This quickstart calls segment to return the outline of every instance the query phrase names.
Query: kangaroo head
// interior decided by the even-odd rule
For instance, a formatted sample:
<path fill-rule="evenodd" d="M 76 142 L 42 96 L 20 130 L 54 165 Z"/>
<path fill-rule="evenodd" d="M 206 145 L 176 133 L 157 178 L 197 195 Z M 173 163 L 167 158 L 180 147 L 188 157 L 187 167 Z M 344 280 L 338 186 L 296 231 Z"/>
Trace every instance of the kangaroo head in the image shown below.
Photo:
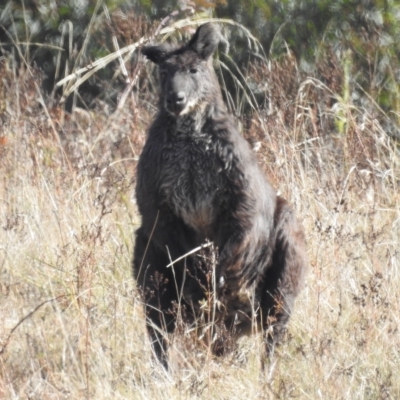
<path fill-rule="evenodd" d="M 217 26 L 209 23 L 199 27 L 191 39 L 188 43 L 178 48 L 172 48 L 168 45 L 145 46 L 142 50 L 143 54 L 150 60 L 159 66 L 161 106 L 168 112 L 176 117 L 182 115 L 192 112 L 205 103 L 210 103 L 216 94 L 220 93 L 219 85 L 212 64 L 212 56 L 217 48 L 220 38 L 220 32 Z"/>

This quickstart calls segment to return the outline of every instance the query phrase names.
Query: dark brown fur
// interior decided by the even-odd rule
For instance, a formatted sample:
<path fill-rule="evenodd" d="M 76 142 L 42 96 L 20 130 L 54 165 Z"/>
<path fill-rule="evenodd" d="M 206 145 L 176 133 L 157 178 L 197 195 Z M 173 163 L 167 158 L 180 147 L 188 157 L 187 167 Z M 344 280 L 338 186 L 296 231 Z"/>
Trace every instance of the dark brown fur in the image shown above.
<path fill-rule="evenodd" d="M 267 349 L 279 340 L 291 313 L 294 301 L 301 288 L 306 267 L 306 257 L 303 231 L 286 201 L 279 197 L 266 179 L 246 141 L 242 138 L 224 104 L 216 76 L 212 66 L 212 56 L 221 37 L 215 25 L 207 24 L 200 27 L 189 43 L 175 50 L 163 45 L 145 47 L 142 52 L 159 66 L 161 87 L 159 111 L 150 129 L 138 166 L 136 196 L 143 225 L 137 230 L 133 266 L 134 275 L 143 294 L 148 329 L 156 356 L 167 367 L 167 339 L 164 333 L 175 330 L 178 303 L 184 311 L 186 323 L 195 323 L 200 314 L 200 304 L 209 296 L 210 278 L 209 267 L 202 257 L 193 254 L 170 266 L 166 265 L 210 240 L 218 250 L 218 260 L 213 271 L 214 277 L 212 288 L 216 295 L 216 319 L 233 338 L 249 333 L 255 321 L 266 333 Z M 215 352 L 224 352 L 222 346 L 215 345 Z"/>

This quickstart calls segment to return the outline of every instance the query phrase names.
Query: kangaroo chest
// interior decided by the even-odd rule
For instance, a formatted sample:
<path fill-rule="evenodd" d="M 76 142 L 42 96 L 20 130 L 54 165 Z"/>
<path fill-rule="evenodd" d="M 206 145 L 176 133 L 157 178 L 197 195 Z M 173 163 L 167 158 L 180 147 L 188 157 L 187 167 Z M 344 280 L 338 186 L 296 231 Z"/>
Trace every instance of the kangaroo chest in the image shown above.
<path fill-rule="evenodd" d="M 219 212 L 222 197 L 225 187 L 221 163 L 212 144 L 211 139 L 207 137 L 201 137 L 175 141 L 163 154 L 164 161 L 162 170 L 161 187 L 160 187 L 163 200 L 173 210 L 175 214 L 183 219 L 185 223 L 206 236 L 214 222 Z"/>

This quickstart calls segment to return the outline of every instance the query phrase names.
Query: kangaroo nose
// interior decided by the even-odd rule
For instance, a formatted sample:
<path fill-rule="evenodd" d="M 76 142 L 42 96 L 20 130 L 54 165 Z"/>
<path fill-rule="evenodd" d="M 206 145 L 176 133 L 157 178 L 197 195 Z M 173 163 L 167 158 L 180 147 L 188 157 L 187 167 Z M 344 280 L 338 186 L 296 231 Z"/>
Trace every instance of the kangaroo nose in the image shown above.
<path fill-rule="evenodd" d="M 186 99 L 185 93 L 182 91 L 179 92 L 170 94 L 167 99 L 168 104 L 177 104 L 177 105 L 185 103 Z"/>
<path fill-rule="evenodd" d="M 185 102 L 185 93 L 181 91 L 176 94 L 176 103 L 180 104 Z"/>

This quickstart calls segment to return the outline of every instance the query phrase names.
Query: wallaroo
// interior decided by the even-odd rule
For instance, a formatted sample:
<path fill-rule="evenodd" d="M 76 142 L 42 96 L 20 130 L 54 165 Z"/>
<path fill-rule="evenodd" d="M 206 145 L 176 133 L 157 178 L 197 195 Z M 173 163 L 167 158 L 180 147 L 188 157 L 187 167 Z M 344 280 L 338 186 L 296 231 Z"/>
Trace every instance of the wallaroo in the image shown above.
<path fill-rule="evenodd" d="M 136 233 L 133 267 L 134 275 L 143 298 L 149 334 L 155 354 L 164 367 L 168 368 L 168 334 L 174 331 L 179 313 L 185 323 L 198 329 L 212 329 L 211 347 L 216 354 L 223 354 L 226 336 L 235 339 L 256 329 L 264 333 L 266 355 L 282 337 L 296 298 L 302 286 L 307 264 L 304 233 L 287 202 L 277 194 L 266 179 L 249 145 L 239 133 L 224 103 L 212 62 L 212 57 L 220 40 L 220 31 L 215 24 L 206 24 L 199 27 L 189 42 L 179 47 L 165 45 L 147 46 L 142 49 L 143 54 L 159 67 L 160 87 L 159 111 L 149 130 L 147 140 L 138 163 L 136 196 L 142 222 Z M 210 263 L 210 252 L 193 252 L 199 248 L 206 248 L 211 242 L 214 247 L 215 263 Z M 213 314 L 208 320 L 221 328 L 210 328 L 204 313 Z"/>

